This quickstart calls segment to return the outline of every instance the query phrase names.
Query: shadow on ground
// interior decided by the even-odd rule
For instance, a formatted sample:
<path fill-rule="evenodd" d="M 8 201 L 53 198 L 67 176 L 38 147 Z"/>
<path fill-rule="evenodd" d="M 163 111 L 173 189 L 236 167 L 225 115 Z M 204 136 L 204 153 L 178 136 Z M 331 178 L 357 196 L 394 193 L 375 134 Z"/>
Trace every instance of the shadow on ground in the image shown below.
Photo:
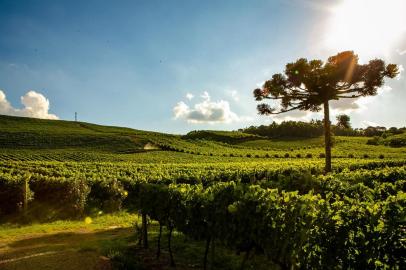
<path fill-rule="evenodd" d="M 41 236 L 23 236 L 23 239 L 0 243 L 0 269 L 5 270 L 12 270 L 63 269 L 111 269 L 110 261 L 103 259 L 102 254 L 106 252 L 112 247 L 134 234 L 131 228 L 120 228 L 118 229 L 107 230 L 92 232 L 76 232 L 48 234 Z"/>

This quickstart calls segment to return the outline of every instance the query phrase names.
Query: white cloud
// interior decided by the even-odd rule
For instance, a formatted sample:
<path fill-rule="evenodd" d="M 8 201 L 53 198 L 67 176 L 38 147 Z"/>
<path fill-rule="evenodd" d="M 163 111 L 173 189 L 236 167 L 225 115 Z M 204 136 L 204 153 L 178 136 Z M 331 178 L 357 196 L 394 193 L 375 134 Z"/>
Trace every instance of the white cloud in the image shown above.
<path fill-rule="evenodd" d="M 310 121 L 311 119 L 315 119 L 320 118 L 321 113 L 317 112 L 304 111 L 300 110 L 296 110 L 288 112 L 273 116 L 272 118 L 275 122 L 279 123 L 283 121 Z"/>
<path fill-rule="evenodd" d="M 194 95 L 190 93 L 188 93 L 187 92 L 186 97 L 188 100 L 192 100 L 194 97 Z"/>
<path fill-rule="evenodd" d="M 47 99 L 41 94 L 31 90 L 21 97 L 21 102 L 24 106 L 24 108 L 20 109 L 15 108 L 7 101 L 5 93 L 0 89 L 0 114 L 16 116 L 20 116 L 37 118 L 48 119 L 59 119 L 56 115 L 49 113 L 49 100 Z"/>
<path fill-rule="evenodd" d="M 332 110 L 344 113 L 348 113 L 361 108 L 358 102 L 358 99 L 353 98 L 345 99 L 347 98 L 343 98 L 339 100 L 334 100 L 330 101 L 330 105 Z"/>
<path fill-rule="evenodd" d="M 372 103 L 376 99 L 381 97 L 392 91 L 392 87 L 386 85 L 378 89 L 378 94 L 375 96 L 370 96 L 358 98 L 349 98 L 347 99 L 343 98 L 339 100 L 334 100 L 330 101 L 330 106 L 333 114 L 346 113 L 350 113 L 356 111 L 362 111 L 366 109 L 368 104 Z"/>
<path fill-rule="evenodd" d="M 237 91 L 235 90 L 229 90 L 228 92 L 231 97 L 233 100 L 238 102 L 240 99 L 240 98 Z"/>
<path fill-rule="evenodd" d="M 227 123 L 245 121 L 249 119 L 245 117 L 239 117 L 236 113 L 232 112 L 228 101 L 223 100 L 215 101 L 211 101 L 211 97 L 206 90 L 201 96 L 203 100 L 199 103 L 196 103 L 192 108 L 183 101 L 178 102 L 173 109 L 174 119 L 183 119 L 190 123 L 196 124 L 203 123 L 213 124 L 218 123 Z"/>
<path fill-rule="evenodd" d="M 396 77 L 397 80 L 400 80 L 402 76 L 402 72 L 403 73 L 405 69 L 404 69 L 403 65 L 399 65 L 398 68 L 399 66 L 399 73 Z"/>
<path fill-rule="evenodd" d="M 390 92 L 392 91 L 392 87 L 386 85 L 379 89 L 378 90 L 378 94 L 375 96 L 369 96 L 360 98 L 355 101 L 358 106 L 360 107 L 356 110 L 358 111 L 362 111 L 366 109 L 367 109 L 370 104 L 379 100 L 389 93 Z"/>
<path fill-rule="evenodd" d="M 201 96 L 201 98 L 203 98 L 205 100 L 210 101 L 210 96 L 208 92 L 206 91 L 205 90 Z"/>
<path fill-rule="evenodd" d="M 380 125 L 375 122 L 369 121 L 362 121 L 362 125 L 365 127 L 369 127 L 370 126 L 375 127 Z"/>
<path fill-rule="evenodd" d="M 403 55 L 406 54 L 406 50 L 402 50 L 401 52 L 401 50 L 397 50 L 397 53 L 398 51 L 399 55 Z"/>
<path fill-rule="evenodd" d="M 266 81 L 262 81 L 257 83 L 256 84 L 257 89 L 258 88 L 262 88 L 264 85 Z"/>

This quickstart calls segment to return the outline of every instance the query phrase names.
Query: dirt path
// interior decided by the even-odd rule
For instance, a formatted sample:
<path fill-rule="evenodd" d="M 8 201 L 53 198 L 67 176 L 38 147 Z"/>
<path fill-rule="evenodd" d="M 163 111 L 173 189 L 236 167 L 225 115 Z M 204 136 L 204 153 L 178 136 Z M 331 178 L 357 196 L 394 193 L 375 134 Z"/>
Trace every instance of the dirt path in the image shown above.
<path fill-rule="evenodd" d="M 101 252 L 104 246 L 115 240 L 131 235 L 131 229 L 127 228 L 121 229 L 116 227 L 116 229 L 93 231 L 88 231 L 84 230 L 72 232 L 58 232 L 29 235 L 24 235 L 7 239 L 0 239 L 0 270 L 22 270 L 57 269 L 84 269 L 111 269 L 110 263 L 108 259 L 102 256 Z"/>

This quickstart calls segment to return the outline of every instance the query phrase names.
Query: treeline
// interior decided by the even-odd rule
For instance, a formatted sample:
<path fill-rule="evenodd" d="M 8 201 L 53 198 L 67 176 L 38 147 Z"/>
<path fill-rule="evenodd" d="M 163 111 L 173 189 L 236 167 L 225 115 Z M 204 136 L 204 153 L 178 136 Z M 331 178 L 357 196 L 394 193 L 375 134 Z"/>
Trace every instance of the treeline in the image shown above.
<path fill-rule="evenodd" d="M 318 137 L 323 135 L 323 122 L 319 120 L 313 120 L 309 122 L 295 121 L 284 121 L 279 124 L 275 122 L 269 125 L 251 126 L 247 128 L 243 129 L 239 129 L 238 131 L 250 134 L 273 138 L 284 137 Z"/>
<path fill-rule="evenodd" d="M 238 131 L 250 134 L 273 138 L 300 137 L 309 138 L 318 137 L 323 135 L 323 121 L 319 120 L 311 120 L 310 122 L 296 121 L 284 121 L 279 124 L 275 122 L 269 125 L 252 126 L 243 129 L 239 129 Z M 332 125 L 332 131 L 334 135 L 343 136 L 364 136 L 368 137 L 379 136 L 387 136 L 401 134 L 406 131 L 406 127 L 400 128 L 392 127 L 388 129 L 380 126 L 374 127 L 370 126 L 364 129 L 362 128 L 358 128 L 344 127 L 340 125 Z"/>
<path fill-rule="evenodd" d="M 226 143 L 230 143 L 232 144 L 251 140 L 256 138 L 256 134 L 246 134 L 241 132 L 231 131 L 230 132 L 226 131 L 221 131 L 201 130 L 195 130 L 197 131 L 192 131 L 183 136 L 182 137 L 182 138 L 187 139 L 194 139 L 192 140 L 201 139 L 210 140 L 223 142 Z"/>

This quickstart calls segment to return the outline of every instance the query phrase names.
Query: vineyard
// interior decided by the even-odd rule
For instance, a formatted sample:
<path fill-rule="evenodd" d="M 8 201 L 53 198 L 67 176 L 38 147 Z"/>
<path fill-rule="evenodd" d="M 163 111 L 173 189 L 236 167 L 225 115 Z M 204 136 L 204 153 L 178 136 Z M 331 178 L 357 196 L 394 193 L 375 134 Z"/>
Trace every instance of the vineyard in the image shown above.
<path fill-rule="evenodd" d="M 168 237 L 169 264 L 176 265 L 177 250 L 171 247 L 171 239 L 175 232 L 195 241 L 203 241 L 204 247 L 201 256 L 202 268 L 208 269 L 209 261 L 208 250 L 221 247 L 241 254 L 241 268 L 249 264 L 253 256 L 259 257 L 280 269 L 321 269 L 330 267 L 336 269 L 402 269 L 406 260 L 406 149 L 402 147 L 390 147 L 384 144 L 370 145 L 364 137 L 335 137 L 333 149 L 333 173 L 324 175 L 323 143 L 321 138 L 301 139 L 269 139 L 239 132 L 195 132 L 182 136 L 73 122 L 53 121 L 0 116 L 0 222 L 13 220 L 46 222 L 59 219 L 71 219 L 124 210 L 141 215 L 143 221 L 139 231 L 140 243 L 146 247 L 150 241 L 148 222 L 157 222 L 159 229 L 157 240 L 160 244 L 164 229 Z M 157 255 L 165 248 L 158 244 Z"/>

